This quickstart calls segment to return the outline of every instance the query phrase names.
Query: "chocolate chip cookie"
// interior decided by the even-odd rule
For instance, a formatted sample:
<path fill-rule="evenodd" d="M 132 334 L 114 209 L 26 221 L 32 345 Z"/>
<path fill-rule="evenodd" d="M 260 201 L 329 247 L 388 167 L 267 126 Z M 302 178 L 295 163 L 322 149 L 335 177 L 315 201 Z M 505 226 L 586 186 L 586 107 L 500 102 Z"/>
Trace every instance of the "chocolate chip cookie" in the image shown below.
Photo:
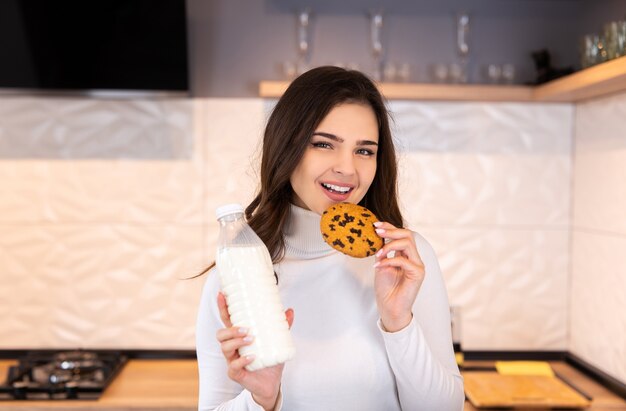
<path fill-rule="evenodd" d="M 333 205 L 323 212 L 320 225 L 322 235 L 326 243 L 337 250 L 348 255 L 359 258 L 367 257 L 375 254 L 383 245 L 383 239 L 376 234 L 373 223 L 378 221 L 377 217 L 369 210 L 356 204 L 342 203 Z"/>

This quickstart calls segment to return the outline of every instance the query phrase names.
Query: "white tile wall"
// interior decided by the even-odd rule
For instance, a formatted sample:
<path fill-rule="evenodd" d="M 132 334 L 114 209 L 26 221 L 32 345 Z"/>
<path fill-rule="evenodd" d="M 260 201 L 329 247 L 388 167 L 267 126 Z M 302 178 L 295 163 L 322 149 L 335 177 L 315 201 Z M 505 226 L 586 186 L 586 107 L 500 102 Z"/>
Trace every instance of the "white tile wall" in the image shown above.
<path fill-rule="evenodd" d="M 625 207 L 626 203 L 626 167 L 624 166 L 626 158 L 626 93 L 577 105 L 575 128 L 575 168 L 574 215 L 573 226 L 610 231 L 616 233 L 626 233 Z"/>
<path fill-rule="evenodd" d="M 202 141 L 191 101 L 179 100 L 131 101 L 127 102 L 92 99 L 62 99 L 0 98 L 0 184 L 0 223 L 77 222 L 91 223 L 104 222 L 202 224 L 202 152 L 199 148 Z M 180 150 L 171 147 L 186 148 Z"/>
<path fill-rule="evenodd" d="M 202 265 L 202 230 L 200 225 L 95 224 L 44 224 L 0 225 L 0 264 L 2 268 L 0 294 L 2 312 L 0 348 L 94 347 L 107 348 L 177 348 L 189 345 L 193 338 L 193 318 L 199 298 L 200 287 L 198 282 L 181 280 Z"/>
<path fill-rule="evenodd" d="M 438 255 L 451 303 L 461 308 L 463 349 L 472 350 L 564 350 L 567 345 L 567 273 L 569 261 L 567 252 L 569 241 L 567 233 L 562 230 L 532 229 L 511 229 L 494 225 L 481 227 L 459 226 L 417 226 L 417 230 L 430 241 Z"/>
<path fill-rule="evenodd" d="M 400 191 L 404 215 L 410 226 L 417 229 L 430 240 L 438 253 L 452 303 L 462 309 L 463 347 L 475 350 L 521 350 L 525 349 L 562 350 L 567 346 L 567 292 L 571 171 L 571 125 L 573 109 L 570 105 L 394 102 L 391 106 L 395 120 L 397 144 L 400 148 Z"/>
<path fill-rule="evenodd" d="M 162 222 L 188 224 L 202 224 L 202 178 L 200 161 L 157 161 L 119 159 L 105 160 L 0 160 L 0 223 L 13 224 L 26 224 L 50 222 L 59 223 L 75 223 L 121 222 L 153 224 Z"/>
<path fill-rule="evenodd" d="M 572 280 L 570 350 L 588 362 L 621 381 L 626 382 L 626 317 L 624 313 L 626 306 L 626 234 L 614 235 L 601 232 L 588 232 L 576 229 L 573 236 Z"/>
<path fill-rule="evenodd" d="M 626 122 L 626 93 L 584 103 L 577 105 L 575 128 L 573 229 L 572 276 L 570 314 L 570 351 L 626 384 L 626 317 L 623 313 L 626 307 Z"/>
<path fill-rule="evenodd" d="M 569 154 L 530 154 L 518 155 L 494 153 L 468 152 L 463 153 L 453 152 L 403 152 L 401 156 L 401 179 L 399 187 L 407 219 L 414 223 L 453 225 L 493 225 L 531 227 L 561 228 L 567 236 L 570 208 L 569 204 L 571 161 Z M 557 138 L 567 138 L 567 134 L 563 134 Z"/>
<path fill-rule="evenodd" d="M 129 158 L 134 159 L 186 159 L 193 155 L 194 148 L 189 129 L 192 102 L 183 100 L 107 100 L 83 98 L 56 98 L 7 97 L 0 99 L 0 158 L 85 159 Z"/>
<path fill-rule="evenodd" d="M 215 208 L 227 202 L 238 202 L 245 205 L 251 202 L 257 189 L 257 184 L 260 165 L 260 156 L 262 133 L 264 125 L 266 121 L 263 100 L 257 99 L 213 99 L 196 102 L 203 108 L 202 119 L 206 132 L 204 136 L 205 209 L 207 217 L 206 223 L 213 227 L 217 227 L 215 216 Z"/>
<path fill-rule="evenodd" d="M 119 101 L 65 99 L 7 98 L 0 101 L 0 265 L 0 311 L 11 313 L 0 320 L 0 348 L 57 347 L 79 347 L 178 348 L 190 345 L 194 335 L 194 319 L 201 281 L 181 281 L 205 265 L 203 242 L 203 167 L 201 146 L 203 139 L 194 102 L 186 100 Z"/>
<path fill-rule="evenodd" d="M 178 281 L 212 261 L 216 231 L 214 208 L 221 203 L 236 201 L 247 203 L 255 191 L 259 140 L 271 102 L 255 99 L 217 99 L 186 101 L 119 103 L 45 99 L 0 101 L 0 150 L 5 150 L 0 163 L 0 309 L 17 315 L 0 317 L 1 347 L 78 346 L 193 348 L 195 312 L 203 279 Z M 463 343 L 469 349 L 564 349 L 567 345 L 566 315 L 572 106 L 558 105 L 392 102 L 400 154 L 402 204 L 408 224 L 424 234 L 439 252 L 452 303 L 463 306 Z M 150 150 L 147 140 L 157 148 L 171 140 L 177 134 L 191 150 Z M 107 147 L 105 130 L 111 123 L 124 132 L 115 134 L 117 149 Z M 38 110 L 63 116 L 38 114 L 33 117 L 4 121 L 4 117 Z M 145 137 L 160 129 L 179 130 L 149 139 Z M 18 301 L 16 295 L 29 295 L 29 299 Z M 11 148 L 18 137 L 20 149 Z"/>

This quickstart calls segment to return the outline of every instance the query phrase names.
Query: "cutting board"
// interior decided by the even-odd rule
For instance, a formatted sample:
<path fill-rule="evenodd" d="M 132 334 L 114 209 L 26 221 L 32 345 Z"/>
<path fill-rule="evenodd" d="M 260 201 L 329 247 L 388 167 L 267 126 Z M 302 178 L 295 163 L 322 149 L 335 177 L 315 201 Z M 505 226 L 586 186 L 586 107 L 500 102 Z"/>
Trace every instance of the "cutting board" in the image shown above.
<path fill-rule="evenodd" d="M 513 407 L 536 408 L 556 407 L 563 408 L 586 408 L 590 406 L 590 402 L 586 398 L 559 379 L 554 377 L 531 375 L 503 375 L 496 372 L 485 371 L 463 372 L 465 392 L 467 398 L 476 408 L 487 407 Z"/>

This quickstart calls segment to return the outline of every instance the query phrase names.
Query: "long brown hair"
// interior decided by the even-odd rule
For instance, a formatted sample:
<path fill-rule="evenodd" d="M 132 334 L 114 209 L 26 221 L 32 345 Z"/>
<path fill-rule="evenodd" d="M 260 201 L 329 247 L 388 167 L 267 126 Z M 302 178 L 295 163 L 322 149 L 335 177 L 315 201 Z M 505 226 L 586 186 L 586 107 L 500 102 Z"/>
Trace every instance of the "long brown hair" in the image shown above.
<path fill-rule="evenodd" d="M 379 135 L 376 173 L 370 188 L 359 204 L 369 209 L 382 221 L 386 221 L 398 227 L 404 226 L 397 200 L 397 161 L 389 124 L 389 115 L 381 95 L 372 81 L 360 72 L 329 66 L 311 69 L 294 80 L 277 103 L 270 116 L 264 133 L 260 174 L 260 187 L 255 199 L 245 208 L 245 216 L 249 224 L 266 245 L 275 264 L 284 258 L 285 247 L 283 230 L 289 216 L 290 206 L 294 193 L 290 183 L 290 177 L 302 158 L 313 133 L 320 123 L 333 108 L 344 103 L 361 103 L 371 107 L 377 118 Z M 207 272 L 214 264 L 200 274 Z"/>

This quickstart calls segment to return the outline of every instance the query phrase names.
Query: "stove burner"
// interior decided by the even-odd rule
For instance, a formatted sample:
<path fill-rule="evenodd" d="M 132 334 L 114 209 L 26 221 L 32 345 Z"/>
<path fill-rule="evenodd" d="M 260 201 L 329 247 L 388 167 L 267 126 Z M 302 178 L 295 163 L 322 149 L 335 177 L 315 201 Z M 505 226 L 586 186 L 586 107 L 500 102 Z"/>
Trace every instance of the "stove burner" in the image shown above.
<path fill-rule="evenodd" d="M 18 365 L 10 367 L 6 381 L 0 388 L 0 400 L 61 399 L 97 399 L 125 364 L 127 358 L 118 352 L 96 351 L 70 351 L 66 352 L 33 352 L 19 359 Z"/>

